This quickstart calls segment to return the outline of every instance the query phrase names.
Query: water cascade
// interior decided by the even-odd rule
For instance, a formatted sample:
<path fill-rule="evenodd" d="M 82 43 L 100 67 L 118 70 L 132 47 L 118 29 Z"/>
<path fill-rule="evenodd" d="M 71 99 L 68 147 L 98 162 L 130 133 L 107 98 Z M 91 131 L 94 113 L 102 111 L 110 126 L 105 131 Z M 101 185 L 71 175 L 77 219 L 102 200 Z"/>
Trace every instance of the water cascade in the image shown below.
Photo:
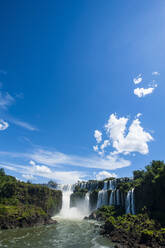
<path fill-rule="evenodd" d="M 126 197 L 125 204 L 126 214 L 132 213 L 130 214 L 135 214 L 135 210 L 134 197 L 134 189 L 130 189 L 132 190 L 129 190 Z"/>
<path fill-rule="evenodd" d="M 108 205 L 121 206 L 125 208 L 126 215 L 127 213 L 135 214 L 134 189 L 130 189 L 126 195 L 124 192 L 120 191 L 118 187 L 118 183 L 122 182 L 124 180 L 128 181 L 128 179 L 113 179 L 111 180 L 107 180 L 100 183 L 96 181 L 80 182 L 74 185 L 64 185 L 59 188 L 63 192 L 62 208 L 60 213 L 60 217 L 73 219 L 74 218 L 82 218 L 85 216 L 89 215 L 92 210 L 99 208 L 104 205 Z M 92 198 L 95 197 L 92 192 L 97 192 L 99 189 L 98 193 L 97 198 Z M 81 194 L 77 193 L 76 188 L 77 185 L 80 189 Z M 78 197 L 82 194 L 81 198 Z M 97 199 L 95 201 L 91 199 Z M 72 195 L 73 191 L 75 194 Z"/>
<path fill-rule="evenodd" d="M 83 219 L 84 216 L 89 215 L 89 194 L 87 191 L 84 201 L 79 204 L 75 207 L 70 207 L 70 197 L 73 192 L 75 185 L 62 185 L 58 187 L 60 188 L 58 189 L 62 190 L 62 208 L 59 214 L 59 217 L 66 219 Z"/>
<path fill-rule="evenodd" d="M 115 205 L 115 190 L 112 190 L 110 196 L 109 205 Z"/>
<path fill-rule="evenodd" d="M 104 205 L 108 205 L 108 193 L 107 188 L 108 182 L 106 181 L 104 181 L 104 185 L 103 189 L 98 192 L 98 193 L 97 208 L 99 208 Z"/>

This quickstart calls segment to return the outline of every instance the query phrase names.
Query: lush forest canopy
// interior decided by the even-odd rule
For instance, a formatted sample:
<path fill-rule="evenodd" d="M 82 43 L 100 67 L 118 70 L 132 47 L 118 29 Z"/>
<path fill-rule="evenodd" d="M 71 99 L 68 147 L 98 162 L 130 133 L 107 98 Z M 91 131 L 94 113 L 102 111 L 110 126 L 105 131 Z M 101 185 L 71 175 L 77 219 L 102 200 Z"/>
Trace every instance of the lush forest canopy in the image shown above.
<path fill-rule="evenodd" d="M 12 225 L 21 226 L 23 222 L 30 223 L 30 222 L 39 221 L 36 219 L 49 219 L 49 215 L 50 216 L 56 213 L 60 210 L 62 202 L 62 195 L 60 191 L 54 190 L 42 185 L 22 182 L 17 180 L 13 177 L 5 174 L 4 169 L 0 169 L 0 223 L 3 224 L 4 228 L 8 226 L 12 227 Z"/>

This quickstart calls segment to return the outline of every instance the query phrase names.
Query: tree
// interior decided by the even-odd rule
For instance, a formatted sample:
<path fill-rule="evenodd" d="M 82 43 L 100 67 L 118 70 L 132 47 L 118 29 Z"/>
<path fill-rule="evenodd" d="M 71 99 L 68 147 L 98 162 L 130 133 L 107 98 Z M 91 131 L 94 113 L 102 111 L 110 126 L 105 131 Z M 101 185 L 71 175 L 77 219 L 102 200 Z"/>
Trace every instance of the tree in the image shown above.
<path fill-rule="evenodd" d="M 52 188 L 57 188 L 57 183 L 51 180 L 48 182 L 48 186 Z"/>
<path fill-rule="evenodd" d="M 0 168 L 0 176 L 5 176 L 5 172 L 3 168 Z"/>
<path fill-rule="evenodd" d="M 133 176 L 134 180 L 141 178 L 144 178 L 145 172 L 144 170 L 137 170 L 133 171 Z"/>

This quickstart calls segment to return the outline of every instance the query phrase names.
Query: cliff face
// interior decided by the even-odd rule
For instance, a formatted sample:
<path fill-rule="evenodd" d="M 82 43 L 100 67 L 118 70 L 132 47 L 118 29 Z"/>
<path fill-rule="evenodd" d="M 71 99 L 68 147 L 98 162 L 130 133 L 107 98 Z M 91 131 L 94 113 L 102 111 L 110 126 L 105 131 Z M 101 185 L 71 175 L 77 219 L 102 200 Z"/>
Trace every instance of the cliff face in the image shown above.
<path fill-rule="evenodd" d="M 59 212 L 62 206 L 62 192 L 60 191 L 50 189 L 47 187 L 39 185 L 35 185 L 30 183 L 26 183 L 18 181 L 13 177 L 5 175 L 1 169 L 0 172 L 0 228 L 10 228 L 27 226 L 31 226 L 37 224 L 42 224 L 50 222 L 50 217 Z"/>
<path fill-rule="evenodd" d="M 165 226 L 165 212 L 164 214 L 165 206 L 165 199 L 164 195 L 165 189 L 165 165 L 159 161 L 159 164 L 157 160 L 152 166 L 152 174 L 148 175 L 149 173 L 145 175 L 144 179 L 142 181 L 139 185 L 135 187 L 135 202 L 136 210 L 137 212 L 141 212 L 143 208 L 147 208 L 145 210 L 149 212 L 151 217 L 158 220 L 159 222 Z M 155 169 L 155 174 L 153 173 L 153 169 Z"/>

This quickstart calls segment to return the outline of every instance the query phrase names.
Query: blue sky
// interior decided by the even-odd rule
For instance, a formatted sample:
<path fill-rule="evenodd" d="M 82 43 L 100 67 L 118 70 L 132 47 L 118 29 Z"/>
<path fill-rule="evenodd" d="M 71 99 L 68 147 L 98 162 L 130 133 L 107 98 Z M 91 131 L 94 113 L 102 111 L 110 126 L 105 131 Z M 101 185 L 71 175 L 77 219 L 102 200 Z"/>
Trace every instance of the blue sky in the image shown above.
<path fill-rule="evenodd" d="M 164 107 L 165 87 L 164 83 L 165 47 L 165 33 L 164 29 L 165 17 L 165 4 L 164 0 L 155 1 L 151 0 L 140 1 L 92 0 L 75 1 L 71 0 L 50 1 L 10 1 L 6 0 L 1 3 L 0 14 L 0 151 L 0 167 L 4 167 L 7 173 L 15 176 L 21 180 L 29 179 L 33 182 L 46 182 L 50 179 L 65 183 L 81 180 L 95 178 L 100 179 L 111 174 L 119 177 L 126 176 L 132 176 L 132 171 L 136 169 L 142 169 L 154 159 L 164 160 L 165 134 L 164 130 L 165 122 Z"/>

